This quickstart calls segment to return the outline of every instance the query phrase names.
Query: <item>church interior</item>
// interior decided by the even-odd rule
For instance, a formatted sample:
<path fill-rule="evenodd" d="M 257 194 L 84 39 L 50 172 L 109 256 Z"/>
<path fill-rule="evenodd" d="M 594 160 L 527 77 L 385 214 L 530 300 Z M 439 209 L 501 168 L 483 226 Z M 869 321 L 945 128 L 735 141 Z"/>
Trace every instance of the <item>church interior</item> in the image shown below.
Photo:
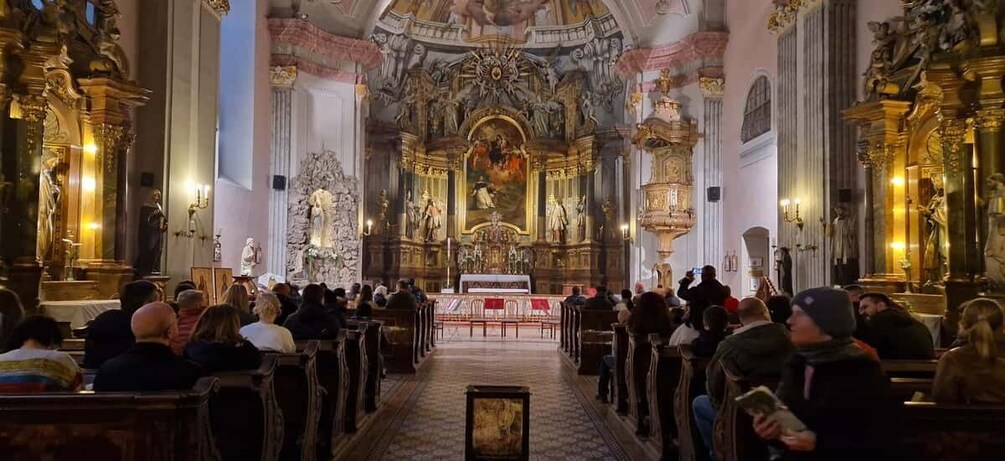
<path fill-rule="evenodd" d="M 0 0 L 0 451 L 17 460 L 398 460 L 405 459 L 722 461 L 828 459 L 993 460 L 1005 450 L 1005 11 L 998 0 Z"/>

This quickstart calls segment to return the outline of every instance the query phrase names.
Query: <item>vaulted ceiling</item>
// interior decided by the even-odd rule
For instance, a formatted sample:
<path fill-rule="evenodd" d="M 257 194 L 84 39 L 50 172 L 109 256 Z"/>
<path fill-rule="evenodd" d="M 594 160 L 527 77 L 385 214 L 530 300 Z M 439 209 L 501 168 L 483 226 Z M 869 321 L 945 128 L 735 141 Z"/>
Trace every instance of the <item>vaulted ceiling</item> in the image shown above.
<path fill-rule="evenodd" d="M 599 17 L 609 11 L 615 18 L 629 45 L 636 47 L 647 47 L 675 42 L 698 30 L 705 4 L 723 4 L 725 0 L 270 0 L 271 17 L 304 17 L 319 27 L 333 34 L 353 38 L 369 38 L 378 20 L 390 9 L 400 13 L 411 12 L 417 17 L 436 22 L 450 22 L 450 12 L 467 9 L 474 14 L 480 14 L 501 3 L 512 4 L 517 14 L 533 14 L 541 7 L 549 9 L 541 15 L 546 15 L 550 26 L 574 25 L 583 22 L 583 18 L 589 16 Z"/>

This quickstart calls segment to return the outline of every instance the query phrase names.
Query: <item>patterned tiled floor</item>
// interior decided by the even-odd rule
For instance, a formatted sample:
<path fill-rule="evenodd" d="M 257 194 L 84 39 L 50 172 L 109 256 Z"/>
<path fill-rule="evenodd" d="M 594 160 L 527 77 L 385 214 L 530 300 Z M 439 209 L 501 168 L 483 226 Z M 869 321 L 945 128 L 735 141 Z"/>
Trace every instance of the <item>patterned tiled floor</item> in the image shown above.
<path fill-rule="evenodd" d="M 519 385 L 530 387 L 531 394 L 531 459 L 544 461 L 559 460 L 619 460 L 628 458 L 581 393 L 575 389 L 573 380 L 563 371 L 556 341 L 538 339 L 538 335 L 526 330 L 523 339 L 509 337 L 469 338 L 467 328 L 455 329 L 447 327 L 447 339 L 438 341 L 438 350 L 429 363 L 430 368 L 405 404 L 399 418 L 378 440 L 368 458 L 387 460 L 454 460 L 463 458 L 465 403 L 465 391 L 468 384 Z"/>

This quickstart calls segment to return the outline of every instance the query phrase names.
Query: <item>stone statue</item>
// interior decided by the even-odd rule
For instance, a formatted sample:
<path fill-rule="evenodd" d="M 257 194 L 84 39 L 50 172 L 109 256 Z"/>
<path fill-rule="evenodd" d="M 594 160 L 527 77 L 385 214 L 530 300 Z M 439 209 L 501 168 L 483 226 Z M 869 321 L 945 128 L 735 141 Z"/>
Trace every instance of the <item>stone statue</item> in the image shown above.
<path fill-rule="evenodd" d="M 865 96 L 870 99 L 876 99 L 883 95 L 888 83 L 888 75 L 893 64 L 894 53 L 897 35 L 891 32 L 889 22 L 869 22 L 868 27 L 874 33 L 873 43 L 875 47 L 871 55 L 869 67 L 865 74 Z"/>
<path fill-rule="evenodd" d="M 388 214 L 389 204 L 387 189 L 382 189 L 378 197 L 377 204 L 378 209 L 377 212 L 379 226 L 384 229 L 390 228 L 390 223 Z"/>
<path fill-rule="evenodd" d="M 560 201 L 552 194 L 549 198 L 550 211 L 548 217 L 548 228 L 553 242 L 560 243 L 564 242 L 564 235 L 568 223 L 566 210 Z"/>
<path fill-rule="evenodd" d="M 37 245 L 37 256 L 43 260 L 48 258 L 52 244 L 55 227 L 54 219 L 59 206 L 61 195 L 61 187 L 56 175 L 55 169 L 59 161 L 58 156 L 48 150 L 43 153 L 42 167 L 40 178 L 40 191 L 39 214 Z"/>
<path fill-rule="evenodd" d="M 311 207 L 309 216 L 310 226 L 310 232 L 309 241 L 310 245 L 317 247 L 324 247 L 325 240 L 324 236 L 325 230 L 325 212 L 321 205 L 320 201 L 317 195 L 312 195 L 309 201 Z"/>
<path fill-rule="evenodd" d="M 418 227 L 419 221 L 419 213 L 418 206 L 412 198 L 412 193 L 410 190 L 406 192 L 405 209 L 406 218 L 405 219 L 405 237 L 410 239 L 414 237 L 416 228 Z"/>
<path fill-rule="evenodd" d="M 1005 176 L 1001 173 L 992 173 L 987 180 L 987 185 L 989 192 L 987 203 L 987 215 L 988 223 L 987 240 L 984 252 L 985 260 L 986 276 L 994 289 L 1005 289 Z"/>
<path fill-rule="evenodd" d="M 776 264 L 776 268 L 780 285 L 782 292 L 789 295 L 793 295 L 792 259 L 789 248 L 785 247 L 780 247 L 775 250 L 774 256 Z"/>
<path fill-rule="evenodd" d="M 586 212 L 587 204 L 586 202 L 587 198 L 584 194 L 580 199 L 577 205 L 577 227 L 578 235 L 580 242 L 586 241 Z"/>
<path fill-rule="evenodd" d="M 581 111 L 583 120 L 582 122 L 584 126 L 594 126 L 598 123 L 595 114 L 595 103 L 591 94 L 587 92 L 582 93 L 581 106 Z"/>
<path fill-rule="evenodd" d="M 428 196 L 428 193 L 424 193 L 425 200 L 425 204 L 422 216 L 424 239 L 427 242 L 435 240 L 437 230 L 441 227 L 441 212 L 434 199 Z"/>
<path fill-rule="evenodd" d="M 222 261 L 222 254 L 221 231 L 215 235 L 213 243 L 213 257 L 212 261 L 217 263 Z"/>
<path fill-rule="evenodd" d="M 242 251 L 241 260 L 241 270 L 240 275 L 245 276 L 249 276 L 253 275 L 254 267 L 258 265 L 260 261 L 260 248 L 252 237 L 246 238 L 246 245 Z"/>
<path fill-rule="evenodd" d="M 929 227 L 928 237 L 926 240 L 923 267 L 927 280 L 925 285 L 940 285 L 943 277 L 943 270 L 946 259 L 945 251 L 947 239 L 948 211 L 946 205 L 944 188 L 940 187 L 932 198 L 928 206 L 920 209 L 925 214 Z"/>
<path fill-rule="evenodd" d="M 164 232 L 167 230 L 167 220 L 160 203 L 162 196 L 161 191 L 155 189 L 151 194 L 148 201 L 141 206 L 139 216 L 138 251 L 135 268 L 138 277 L 160 273 L 161 259 Z"/>
<path fill-rule="evenodd" d="M 833 209 L 834 217 L 827 229 L 827 233 L 830 240 L 831 261 L 834 268 L 835 283 L 842 285 L 853 283 L 857 278 L 857 245 L 855 237 L 855 220 L 848 216 L 845 207 L 839 205 Z"/>
<path fill-rule="evenodd" d="M 449 135 L 457 134 L 460 125 L 458 115 L 459 110 L 461 103 L 458 98 L 451 98 L 446 104 L 444 108 L 443 120 L 444 134 Z"/>

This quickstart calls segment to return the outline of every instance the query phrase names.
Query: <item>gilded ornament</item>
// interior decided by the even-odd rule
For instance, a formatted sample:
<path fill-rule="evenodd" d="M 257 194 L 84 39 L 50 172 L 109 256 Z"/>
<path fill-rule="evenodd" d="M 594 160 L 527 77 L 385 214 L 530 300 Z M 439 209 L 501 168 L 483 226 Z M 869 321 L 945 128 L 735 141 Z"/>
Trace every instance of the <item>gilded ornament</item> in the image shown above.
<path fill-rule="evenodd" d="M 54 96 L 64 104 L 69 107 L 74 107 L 76 103 L 81 97 L 80 93 L 74 88 L 71 75 L 65 70 L 56 70 L 48 73 L 46 81 L 46 92 Z"/>
<path fill-rule="evenodd" d="M 230 10 L 230 5 L 229 0 L 204 0 L 202 2 L 212 9 L 218 16 L 222 17 L 226 15 Z"/>
<path fill-rule="evenodd" d="M 962 146 L 964 142 L 967 128 L 966 122 L 962 120 L 951 119 L 943 120 L 939 128 L 944 147 L 943 153 L 946 164 L 946 174 L 959 174 L 962 161 Z"/>
<path fill-rule="evenodd" d="M 724 94 L 724 78 L 720 77 L 703 77 L 705 76 L 699 78 L 699 86 L 705 98 L 722 98 Z"/>
<path fill-rule="evenodd" d="M 981 131 L 996 132 L 1000 130 L 1005 119 L 1005 109 L 999 108 L 990 108 L 988 109 L 982 109 L 978 111 L 976 119 L 976 127 Z"/>
<path fill-rule="evenodd" d="M 635 92 L 630 94 L 626 102 L 626 110 L 633 114 L 637 113 L 639 105 L 640 105 L 643 99 L 643 94 L 640 92 Z"/>
<path fill-rule="evenodd" d="M 270 66 L 270 81 L 272 86 L 283 88 L 292 88 L 298 75 L 297 66 Z"/>

